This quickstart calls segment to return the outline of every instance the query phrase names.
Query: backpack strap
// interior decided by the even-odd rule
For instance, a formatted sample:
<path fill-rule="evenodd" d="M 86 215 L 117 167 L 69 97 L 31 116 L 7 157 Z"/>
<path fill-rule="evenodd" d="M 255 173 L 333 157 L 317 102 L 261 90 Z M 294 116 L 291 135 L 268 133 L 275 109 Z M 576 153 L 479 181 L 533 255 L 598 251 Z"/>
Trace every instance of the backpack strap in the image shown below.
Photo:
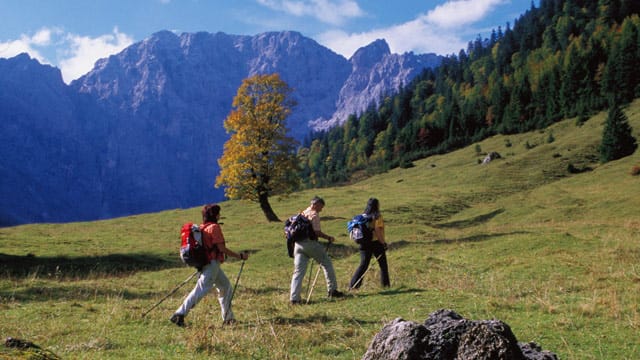
<path fill-rule="evenodd" d="M 217 253 L 218 250 L 216 245 L 214 244 L 211 248 L 206 245 L 203 240 L 203 244 L 205 247 L 209 252 L 214 251 Z M 211 222 L 207 222 L 207 223 L 202 224 L 201 228 L 201 232 L 205 231 L 203 230 L 205 229 L 215 224 L 216 223 Z"/>

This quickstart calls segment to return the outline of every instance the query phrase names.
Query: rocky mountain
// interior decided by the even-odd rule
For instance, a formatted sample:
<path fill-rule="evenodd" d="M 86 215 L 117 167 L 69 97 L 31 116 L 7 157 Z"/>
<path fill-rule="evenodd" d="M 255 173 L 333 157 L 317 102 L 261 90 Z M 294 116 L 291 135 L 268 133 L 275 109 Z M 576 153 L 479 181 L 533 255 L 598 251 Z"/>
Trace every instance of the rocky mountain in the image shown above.
<path fill-rule="evenodd" d="M 222 123 L 230 111 L 232 100 L 243 79 L 256 74 L 277 72 L 294 90 L 293 95 L 298 104 L 287 121 L 292 137 L 301 139 L 311 130 L 325 129 L 341 123 L 350 114 L 360 112 L 383 94 L 393 92 L 427 67 L 437 66 L 441 60 L 437 55 L 391 54 L 385 40 L 379 40 L 357 51 L 351 59 L 347 59 L 296 32 L 276 32 L 245 36 L 203 32 L 176 34 L 163 30 L 117 54 L 96 62 L 94 69 L 69 85 L 63 83 L 59 69 L 40 64 L 25 54 L 9 59 L 0 59 L 0 195 L 3 200 L 0 206 L 0 225 L 36 222 L 58 222 L 97 219 L 197 205 L 223 199 L 222 191 L 213 187 L 218 169 L 217 162 L 227 137 Z"/>

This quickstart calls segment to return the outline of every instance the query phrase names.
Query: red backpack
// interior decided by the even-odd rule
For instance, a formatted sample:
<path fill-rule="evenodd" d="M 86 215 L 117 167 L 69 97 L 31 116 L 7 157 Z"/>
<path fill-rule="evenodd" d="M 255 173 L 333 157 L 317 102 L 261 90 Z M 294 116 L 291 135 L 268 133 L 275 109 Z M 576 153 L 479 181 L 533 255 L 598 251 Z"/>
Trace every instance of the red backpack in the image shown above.
<path fill-rule="evenodd" d="M 182 227 L 181 232 L 181 236 L 180 259 L 187 265 L 200 269 L 209 263 L 207 253 L 207 249 L 204 245 L 199 225 L 191 223 L 185 223 Z"/>

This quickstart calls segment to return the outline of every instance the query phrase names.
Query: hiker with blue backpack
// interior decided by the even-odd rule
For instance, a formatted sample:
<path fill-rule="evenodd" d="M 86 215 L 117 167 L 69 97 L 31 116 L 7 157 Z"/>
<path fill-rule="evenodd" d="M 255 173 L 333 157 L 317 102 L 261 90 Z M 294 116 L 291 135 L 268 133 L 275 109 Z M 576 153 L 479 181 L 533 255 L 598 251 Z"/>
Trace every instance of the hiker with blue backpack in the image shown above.
<path fill-rule="evenodd" d="M 370 198 L 367 203 L 364 213 L 355 217 L 348 225 L 348 229 L 352 238 L 357 237 L 355 240 L 359 245 L 360 257 L 360 264 L 353 275 L 349 286 L 349 290 L 356 290 L 360 288 L 363 282 L 364 275 L 368 269 L 372 256 L 375 257 L 380 268 L 380 279 L 382 287 L 389 287 L 390 283 L 387 260 L 386 256 L 387 244 L 385 240 L 385 234 L 384 223 L 378 199 L 374 198 Z"/>
<path fill-rule="evenodd" d="M 335 241 L 334 237 L 326 234 L 321 230 L 319 214 L 325 206 L 325 201 L 321 198 L 316 196 L 312 199 L 309 207 L 300 214 L 310 221 L 313 231 L 307 236 L 300 240 L 295 242 L 293 247 L 294 271 L 292 276 L 290 294 L 290 301 L 291 305 L 296 305 L 301 304 L 301 290 L 309 259 L 316 260 L 323 270 L 327 285 L 328 297 L 333 298 L 344 297 L 343 293 L 337 290 L 337 283 L 335 271 L 333 267 L 332 262 L 324 246 L 319 243 L 318 238 L 323 238 L 329 240 L 327 246 Z"/>
<path fill-rule="evenodd" d="M 233 289 L 229 280 L 221 268 L 221 264 L 225 261 L 226 256 L 234 257 L 244 261 L 248 259 L 249 254 L 244 252 L 237 253 L 227 248 L 225 244 L 225 240 L 219 223 L 221 207 L 215 203 L 203 206 L 202 213 L 203 224 L 199 226 L 204 246 L 207 250 L 207 260 L 205 265 L 198 269 L 200 274 L 196 285 L 170 319 L 170 321 L 179 326 L 184 326 L 184 319 L 192 308 L 214 287 L 216 288 L 219 302 L 221 307 L 221 313 L 223 321 L 223 325 L 230 325 L 236 322 L 234 315 L 231 309 L 231 302 L 233 294 Z"/>

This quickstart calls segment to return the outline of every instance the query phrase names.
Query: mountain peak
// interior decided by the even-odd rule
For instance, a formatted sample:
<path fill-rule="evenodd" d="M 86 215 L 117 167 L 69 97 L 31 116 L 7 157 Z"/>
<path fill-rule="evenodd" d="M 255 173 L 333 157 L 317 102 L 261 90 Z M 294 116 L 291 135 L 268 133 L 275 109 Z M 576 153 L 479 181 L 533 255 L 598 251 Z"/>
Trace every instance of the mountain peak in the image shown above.
<path fill-rule="evenodd" d="M 228 135 L 223 126 L 225 116 L 230 113 L 234 95 L 244 79 L 253 75 L 276 73 L 294 90 L 292 94 L 297 105 L 287 119 L 289 135 L 300 140 L 312 130 L 325 129 L 338 124 L 350 114 L 360 112 L 383 94 L 392 92 L 426 66 L 412 55 L 392 55 L 385 40 L 377 40 L 359 50 L 349 60 L 296 31 L 266 32 L 253 36 L 203 32 L 178 34 L 163 29 L 117 53 L 97 61 L 93 69 L 66 87 L 57 69 L 39 64 L 25 54 L 9 60 L 0 59 L 0 124 L 10 124 L 9 131 L 0 131 L 0 145 L 4 144 L 5 163 L 17 165 L 5 182 L 16 186 L 0 187 L 0 224 L 40 221 L 68 221 L 91 218 L 101 218 L 191 206 L 223 197 L 223 191 L 210 186 L 219 169 L 217 163 Z M 41 184 L 42 173 L 46 174 L 46 191 L 26 197 L 33 192 L 29 184 Z M 42 162 L 33 162 L 42 153 L 48 153 Z M 56 173 L 50 164 L 65 164 Z M 43 132 L 35 132 L 32 124 L 36 124 Z M 25 144 L 17 151 L 13 150 L 16 144 Z"/>
<path fill-rule="evenodd" d="M 384 58 L 384 56 L 391 54 L 389 46 L 384 39 L 378 39 L 367 45 L 358 49 L 351 58 L 350 61 L 354 66 L 363 67 L 370 67 Z"/>

